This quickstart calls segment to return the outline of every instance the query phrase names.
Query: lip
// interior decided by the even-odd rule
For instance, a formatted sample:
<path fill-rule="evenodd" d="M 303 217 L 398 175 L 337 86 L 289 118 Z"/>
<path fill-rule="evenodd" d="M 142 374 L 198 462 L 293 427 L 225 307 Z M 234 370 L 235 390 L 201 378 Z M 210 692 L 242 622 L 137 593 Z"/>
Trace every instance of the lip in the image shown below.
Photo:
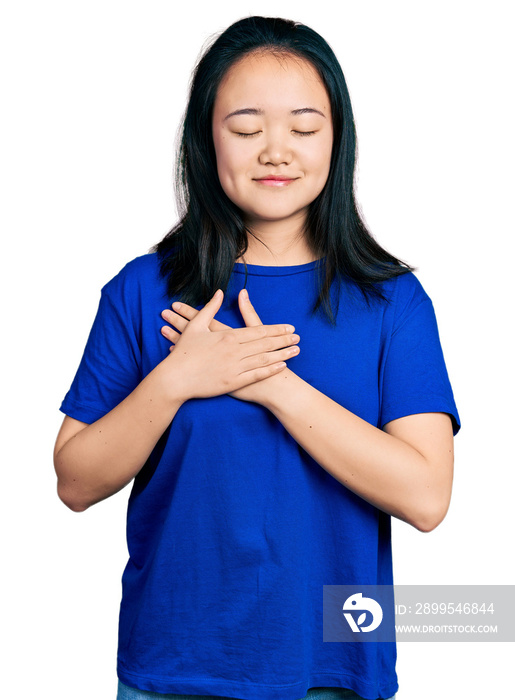
<path fill-rule="evenodd" d="M 277 187 L 286 186 L 293 182 L 298 178 L 292 178 L 281 176 L 270 175 L 262 178 L 256 178 L 255 181 L 259 183 L 263 184 L 267 186 L 273 186 Z"/>

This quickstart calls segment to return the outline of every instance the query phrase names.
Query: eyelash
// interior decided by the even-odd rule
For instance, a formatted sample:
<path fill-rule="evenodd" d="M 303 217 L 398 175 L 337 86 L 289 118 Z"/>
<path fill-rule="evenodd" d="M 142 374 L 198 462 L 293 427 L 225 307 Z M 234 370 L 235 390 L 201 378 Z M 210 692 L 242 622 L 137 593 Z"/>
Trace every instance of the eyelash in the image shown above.
<path fill-rule="evenodd" d="M 241 132 L 234 132 L 239 136 L 244 138 L 248 138 L 256 135 L 260 133 L 262 133 L 258 131 L 258 132 L 247 133 Z M 312 131 L 304 132 L 294 130 L 293 133 L 294 133 L 302 137 L 309 136 L 310 136 L 316 133 L 316 131 Z"/>

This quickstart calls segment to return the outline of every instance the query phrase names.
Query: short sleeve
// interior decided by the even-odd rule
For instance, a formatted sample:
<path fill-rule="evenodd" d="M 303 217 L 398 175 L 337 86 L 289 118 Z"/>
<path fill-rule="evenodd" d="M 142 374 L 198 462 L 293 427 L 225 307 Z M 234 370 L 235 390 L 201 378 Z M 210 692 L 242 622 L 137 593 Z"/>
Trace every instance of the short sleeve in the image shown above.
<path fill-rule="evenodd" d="M 400 279 L 400 289 L 396 305 L 396 310 L 383 369 L 380 427 L 392 420 L 417 413 L 440 412 L 449 414 L 452 420 L 455 436 L 460 428 L 460 421 L 447 371 L 432 302 L 413 275 L 407 275 L 412 281 Z M 404 293 L 408 297 L 408 301 L 403 297 Z"/>
<path fill-rule="evenodd" d="M 68 416 L 86 423 L 92 423 L 110 411 L 130 394 L 142 379 L 141 364 L 141 345 L 138 339 L 138 332 L 131 309 L 131 297 L 135 290 L 128 290 L 120 274 L 103 288 L 96 316 L 88 338 L 82 359 L 72 384 L 59 409 Z"/>

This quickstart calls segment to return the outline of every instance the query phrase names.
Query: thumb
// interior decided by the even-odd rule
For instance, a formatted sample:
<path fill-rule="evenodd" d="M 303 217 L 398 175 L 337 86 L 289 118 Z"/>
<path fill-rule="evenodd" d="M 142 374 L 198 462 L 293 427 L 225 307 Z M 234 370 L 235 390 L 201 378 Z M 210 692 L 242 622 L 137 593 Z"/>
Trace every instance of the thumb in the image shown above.
<path fill-rule="evenodd" d="M 263 325 L 261 320 L 250 301 L 247 290 L 242 288 L 239 295 L 239 306 L 241 314 L 247 327 L 254 326 L 258 326 Z"/>
<path fill-rule="evenodd" d="M 218 289 L 213 296 L 201 310 L 197 314 L 191 322 L 197 326 L 201 325 L 208 329 L 216 314 L 219 310 L 222 304 L 224 296 L 222 290 Z"/>

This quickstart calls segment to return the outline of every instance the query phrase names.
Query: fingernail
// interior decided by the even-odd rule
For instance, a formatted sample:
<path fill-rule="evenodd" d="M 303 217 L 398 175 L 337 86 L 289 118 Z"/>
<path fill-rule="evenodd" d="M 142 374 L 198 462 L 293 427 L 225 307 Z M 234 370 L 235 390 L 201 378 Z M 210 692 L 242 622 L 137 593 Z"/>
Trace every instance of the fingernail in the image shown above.
<path fill-rule="evenodd" d="M 213 297 L 217 299 L 221 297 L 222 293 L 223 292 L 219 289 L 218 289 Z"/>
<path fill-rule="evenodd" d="M 172 307 L 176 309 L 180 309 L 182 305 L 180 302 L 174 302 L 172 305 Z"/>
<path fill-rule="evenodd" d="M 248 291 L 246 289 L 242 289 L 241 292 L 242 297 L 244 300 L 248 300 L 249 298 Z"/>

